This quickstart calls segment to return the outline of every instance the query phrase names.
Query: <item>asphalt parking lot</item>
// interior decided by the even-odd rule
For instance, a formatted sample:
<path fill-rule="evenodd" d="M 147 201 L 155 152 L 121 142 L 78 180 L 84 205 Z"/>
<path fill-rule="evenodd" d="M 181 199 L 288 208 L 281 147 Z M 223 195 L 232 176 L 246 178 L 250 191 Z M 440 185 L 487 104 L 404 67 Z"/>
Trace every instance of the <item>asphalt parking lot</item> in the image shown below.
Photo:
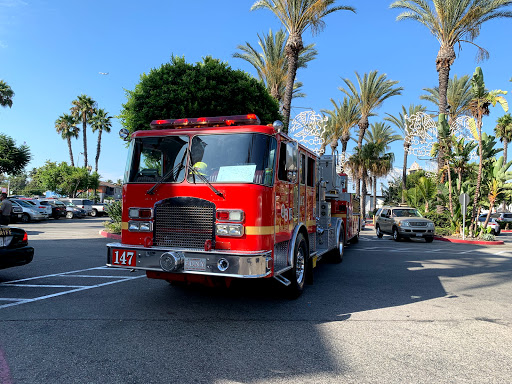
<path fill-rule="evenodd" d="M 407 241 L 396 243 L 388 236 L 378 240 L 371 229 L 364 231 L 358 244 L 348 247 L 342 264 L 319 263 L 313 282 L 299 299 L 291 301 L 279 294 L 279 284 L 249 281 L 230 289 L 210 289 L 199 287 L 171 287 L 165 282 L 146 279 L 143 273 L 105 268 L 107 240 L 98 235 L 103 218 L 87 218 L 82 220 L 61 220 L 23 225 L 37 254 L 30 265 L 0 271 L 0 378 L 9 383 L 272 383 L 509 383 L 512 376 L 512 259 L 511 234 L 500 235 L 508 243 L 504 246 L 477 246 L 439 242 Z"/>

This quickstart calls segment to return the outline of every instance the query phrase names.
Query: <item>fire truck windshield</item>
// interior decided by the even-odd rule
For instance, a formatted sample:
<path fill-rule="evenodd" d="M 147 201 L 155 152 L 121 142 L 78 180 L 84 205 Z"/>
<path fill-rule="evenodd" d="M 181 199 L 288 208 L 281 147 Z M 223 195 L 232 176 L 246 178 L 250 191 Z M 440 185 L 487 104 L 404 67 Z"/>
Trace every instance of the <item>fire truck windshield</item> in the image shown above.
<path fill-rule="evenodd" d="M 132 141 L 129 152 L 129 156 L 125 176 L 125 182 L 151 183 L 164 182 L 179 182 L 184 181 L 186 157 L 186 152 L 189 142 L 188 136 L 185 135 L 181 136 L 149 137 L 136 138 Z"/>
<path fill-rule="evenodd" d="M 275 138 L 264 134 L 254 133 L 242 133 L 238 134 L 198 135 L 192 138 L 188 167 L 193 167 L 194 171 L 188 173 L 187 180 L 192 183 L 204 183 L 205 179 L 212 183 L 252 183 L 272 186 L 274 176 L 273 171 L 277 144 Z M 198 173 L 205 177 L 197 177 Z"/>

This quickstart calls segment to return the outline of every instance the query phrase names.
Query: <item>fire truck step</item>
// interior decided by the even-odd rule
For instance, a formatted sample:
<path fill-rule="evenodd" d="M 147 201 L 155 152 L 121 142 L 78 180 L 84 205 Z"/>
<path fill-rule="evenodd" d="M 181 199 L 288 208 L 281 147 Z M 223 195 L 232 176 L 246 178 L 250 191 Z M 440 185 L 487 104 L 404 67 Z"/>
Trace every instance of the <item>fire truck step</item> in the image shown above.
<path fill-rule="evenodd" d="M 281 275 L 275 275 L 274 278 L 281 283 L 286 286 L 289 286 L 291 284 L 290 280 L 289 280 Z"/>

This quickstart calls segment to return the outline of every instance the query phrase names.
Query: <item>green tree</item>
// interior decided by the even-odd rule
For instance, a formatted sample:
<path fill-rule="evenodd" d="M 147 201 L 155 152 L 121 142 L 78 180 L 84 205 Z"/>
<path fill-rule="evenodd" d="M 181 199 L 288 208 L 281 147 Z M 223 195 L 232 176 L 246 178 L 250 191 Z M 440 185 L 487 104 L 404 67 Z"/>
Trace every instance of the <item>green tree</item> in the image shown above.
<path fill-rule="evenodd" d="M 502 95 L 508 92 L 499 90 L 488 91 L 485 87 L 485 85 L 483 73 L 480 67 L 477 67 L 471 81 L 472 85 L 473 98 L 471 102 L 471 113 L 475 121 L 473 128 L 473 135 L 478 139 L 479 151 L 479 166 L 471 220 L 472 225 L 470 232 L 471 234 L 476 225 L 475 220 L 478 200 L 479 198 L 484 158 L 483 153 L 482 124 L 483 116 L 486 116 L 490 114 L 489 107 L 500 103 L 506 112 L 508 111 L 508 104 Z"/>
<path fill-rule="evenodd" d="M 512 114 L 508 113 L 498 118 L 497 123 L 494 129 L 496 136 L 502 141 L 503 145 L 503 152 L 504 162 L 507 163 L 507 156 L 508 144 L 512 139 Z"/>
<path fill-rule="evenodd" d="M 382 122 L 378 122 L 370 124 L 370 129 L 365 132 L 365 139 L 367 143 L 372 145 L 373 151 L 372 156 L 369 161 L 368 168 L 370 172 L 373 188 L 373 208 L 376 208 L 376 193 L 377 179 L 386 176 L 391 172 L 394 159 L 394 153 L 384 153 L 390 150 L 389 144 L 393 142 L 402 139 L 400 135 L 395 134 L 391 127 Z"/>
<path fill-rule="evenodd" d="M 86 191 L 90 189 L 97 189 L 99 182 L 99 176 L 96 172 L 90 173 L 90 168 L 82 167 L 81 168 L 69 166 L 66 162 L 59 163 L 47 161 L 44 166 L 38 168 L 34 176 L 34 177 L 43 189 L 52 191 L 64 196 L 75 197 L 81 191 Z"/>
<path fill-rule="evenodd" d="M 78 138 L 79 131 L 80 129 L 76 126 L 77 122 L 76 118 L 74 116 L 66 114 L 62 114 L 55 122 L 55 126 L 57 133 L 61 134 L 61 137 L 67 141 L 70 159 L 71 166 L 75 167 L 74 166 L 74 162 L 71 142 L 71 138 Z"/>
<path fill-rule="evenodd" d="M 475 141 L 470 141 L 466 142 L 465 138 L 461 138 L 453 143 L 452 152 L 448 156 L 448 160 L 451 162 L 452 168 L 457 175 L 457 193 L 459 196 L 462 191 L 463 176 L 469 176 L 469 172 L 472 168 L 471 159 L 471 154 L 478 145 Z"/>
<path fill-rule="evenodd" d="M 286 29 L 289 35 L 286 44 L 286 53 L 288 65 L 288 71 L 287 80 L 283 103 L 284 123 L 287 130 L 290 117 L 292 94 L 297 70 L 298 66 L 299 56 L 304 47 L 302 38 L 302 34 L 309 28 L 315 34 L 320 31 L 325 27 L 325 23 L 324 18 L 331 13 L 341 10 L 348 10 L 355 13 L 355 8 L 348 6 L 332 6 L 337 0 L 258 0 L 252 5 L 251 10 L 262 9 L 269 9 L 280 21 Z"/>
<path fill-rule="evenodd" d="M 84 167 L 88 167 L 87 142 L 86 132 L 87 130 L 87 125 L 92 117 L 94 113 L 96 106 L 96 102 L 90 97 L 84 94 L 77 97 L 77 99 L 72 101 L 71 113 L 77 120 L 82 122 L 82 129 L 84 152 Z"/>
<path fill-rule="evenodd" d="M 95 160 L 95 172 L 98 173 L 98 165 L 100 154 L 101 148 L 101 144 L 102 132 L 110 133 L 112 125 L 111 121 L 112 117 L 108 116 L 108 112 L 100 108 L 101 109 L 96 109 L 90 121 L 91 127 L 93 133 L 98 131 L 98 135 L 97 148 Z"/>
<path fill-rule="evenodd" d="M 24 172 L 22 172 L 17 175 L 11 175 L 7 178 L 9 186 L 9 190 L 10 194 L 22 194 L 21 192 L 25 189 L 28 183 L 28 175 Z"/>
<path fill-rule="evenodd" d="M 16 175 L 23 171 L 23 170 L 29 162 L 31 158 L 29 147 L 24 144 L 16 147 L 16 142 L 9 136 L 0 133 L 0 174 Z"/>
<path fill-rule="evenodd" d="M 512 0 L 398 0 L 391 3 L 390 8 L 401 9 L 405 11 L 398 15 L 396 20 L 414 20 L 425 26 L 441 45 L 436 58 L 436 69 L 439 74 L 439 114 L 448 114 L 447 93 L 450 69 L 456 58 L 455 46 L 465 42 L 477 46 L 480 59 L 487 58 L 489 53 L 474 43 L 475 39 L 479 36 L 483 23 L 497 18 L 512 17 L 512 12 L 503 9 L 512 4 Z"/>
<path fill-rule="evenodd" d="M 497 160 L 495 160 L 488 179 L 487 186 L 488 192 L 487 196 L 489 203 L 489 211 L 483 226 L 484 230 L 487 227 L 491 214 L 496 203 L 500 197 L 504 199 L 506 191 L 512 191 L 512 183 L 508 182 L 512 180 L 512 171 L 507 171 L 512 165 L 512 161 L 507 163 L 504 162 L 504 157 L 502 156 Z"/>
<path fill-rule="evenodd" d="M 274 34 L 271 29 L 268 35 L 263 34 L 263 36 L 258 35 L 259 41 L 258 43 L 262 51 L 261 53 L 249 43 L 236 47 L 242 52 L 233 54 L 233 57 L 242 59 L 248 62 L 256 69 L 259 78 L 265 85 L 268 91 L 281 105 L 283 101 L 286 86 L 288 65 L 285 49 L 287 37 L 285 32 L 280 30 Z M 317 52 L 314 48 L 314 44 L 308 44 L 299 54 L 297 68 L 306 68 L 308 62 L 316 58 Z M 298 91 L 303 83 L 295 82 L 294 87 L 293 97 L 303 97 L 306 96 Z"/>
<path fill-rule="evenodd" d="M 414 115 L 419 112 L 423 112 L 427 109 L 423 106 L 419 105 L 410 104 L 408 110 L 402 104 L 402 111 L 396 116 L 386 113 L 387 117 L 383 119 L 393 124 L 402 132 L 402 136 L 404 151 L 404 157 L 402 173 L 402 203 L 405 203 L 406 195 L 407 170 L 407 166 L 409 150 L 411 145 L 411 141 L 413 133 L 413 127 L 410 121 L 405 119 L 406 116 L 410 117 Z"/>
<path fill-rule="evenodd" d="M 469 105 L 472 99 L 471 84 L 471 79 L 467 74 L 459 78 L 455 74 L 448 82 L 447 94 L 448 112 L 449 121 L 450 123 L 463 115 L 469 114 L 470 109 Z M 419 99 L 429 101 L 438 107 L 440 98 L 439 93 L 439 87 L 432 88 L 424 88 L 423 90 L 427 92 L 427 94 L 421 95 Z"/>
<path fill-rule="evenodd" d="M 387 79 L 386 73 L 379 75 L 377 71 L 372 71 L 368 74 L 367 72 L 362 78 L 356 71 L 356 79 L 357 77 L 358 89 L 350 79 L 342 78 L 346 85 L 347 89 L 340 87 L 339 90 L 356 100 L 361 115 L 361 119 L 358 123 L 359 128 L 358 147 L 360 150 L 362 148 L 364 135 L 369 125 L 369 117 L 376 115 L 375 110 L 379 108 L 385 100 L 396 95 L 400 95 L 403 88 L 394 86 L 399 82 Z M 356 180 L 356 194 L 360 196 L 360 189 L 359 180 Z M 366 191 L 365 178 L 362 178 L 362 189 Z M 364 211 L 364 203 L 361 206 Z"/>
<path fill-rule="evenodd" d="M 339 105 L 331 98 L 330 100 L 334 108 L 331 110 L 323 110 L 329 117 L 327 128 L 326 130 L 327 134 L 323 146 L 329 140 L 333 154 L 338 144 L 338 140 L 341 141 L 342 147 L 342 164 L 345 164 L 347 145 L 351 137 L 350 131 L 359 121 L 361 116 L 357 105 L 357 101 L 353 98 L 345 97 L 342 103 L 338 101 Z"/>
<path fill-rule="evenodd" d="M 279 106 L 260 82 L 243 71 L 231 69 L 228 64 L 209 57 L 194 65 L 186 63 L 185 59 L 173 56 L 170 63 L 163 64 L 160 68 L 152 69 L 149 74 L 141 74 L 140 81 L 133 91 L 126 90 L 127 100 L 119 116 L 122 125 L 131 132 L 138 130 L 147 130 L 153 119 L 232 115 L 255 113 L 265 123 L 271 123 L 280 118 Z"/>
<path fill-rule="evenodd" d="M 14 96 L 14 93 L 10 86 L 4 81 L 0 79 L 0 106 L 5 107 L 9 106 L 7 107 L 11 108 L 12 106 L 12 100 Z"/>

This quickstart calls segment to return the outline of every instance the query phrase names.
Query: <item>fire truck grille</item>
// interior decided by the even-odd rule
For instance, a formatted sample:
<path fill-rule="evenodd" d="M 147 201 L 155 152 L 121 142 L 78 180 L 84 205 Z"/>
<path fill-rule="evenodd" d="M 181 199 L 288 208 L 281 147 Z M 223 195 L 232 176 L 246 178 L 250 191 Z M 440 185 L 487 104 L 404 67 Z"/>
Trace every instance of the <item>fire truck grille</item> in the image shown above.
<path fill-rule="evenodd" d="M 155 204 L 155 223 L 154 244 L 157 246 L 168 246 L 177 248 L 198 249 L 204 249 L 206 240 L 210 240 L 213 247 L 215 244 L 215 205 L 208 201 L 195 198 L 171 198 Z"/>

